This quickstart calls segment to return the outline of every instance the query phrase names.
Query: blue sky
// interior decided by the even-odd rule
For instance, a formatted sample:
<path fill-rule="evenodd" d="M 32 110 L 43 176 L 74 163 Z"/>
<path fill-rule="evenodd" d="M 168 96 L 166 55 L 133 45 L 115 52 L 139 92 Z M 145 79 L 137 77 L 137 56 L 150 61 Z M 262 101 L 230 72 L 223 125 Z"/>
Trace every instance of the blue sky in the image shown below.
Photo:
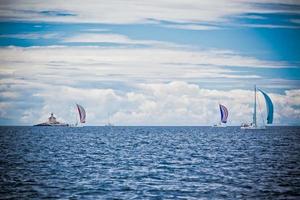
<path fill-rule="evenodd" d="M 252 88 L 255 83 L 270 95 L 275 105 L 275 124 L 299 124 L 300 120 L 300 2 L 294 1 L 281 2 L 276 0 L 225 0 L 217 2 L 188 0 L 184 1 L 96 1 L 90 0 L 83 3 L 79 1 L 36 1 L 28 0 L 21 3 L 17 1 L 0 1 L 0 14 L 0 124 L 5 125 L 13 124 L 30 125 L 45 120 L 50 112 L 54 112 L 61 121 L 72 123 L 75 117 L 74 104 L 80 102 L 87 110 L 88 116 L 87 125 L 103 125 L 109 120 L 118 125 L 205 125 L 217 122 L 219 117 L 217 104 L 221 102 L 229 108 L 229 124 L 234 125 L 251 120 L 252 104 Z M 262 100 L 261 108 L 263 114 L 265 109 Z"/>

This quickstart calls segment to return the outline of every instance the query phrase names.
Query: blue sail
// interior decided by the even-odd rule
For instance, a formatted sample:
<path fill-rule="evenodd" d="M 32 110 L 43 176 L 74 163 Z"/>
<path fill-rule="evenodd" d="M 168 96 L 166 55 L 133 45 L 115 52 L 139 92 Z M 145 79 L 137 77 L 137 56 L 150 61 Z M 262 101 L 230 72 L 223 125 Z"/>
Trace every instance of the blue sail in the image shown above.
<path fill-rule="evenodd" d="M 265 99 L 267 110 L 268 114 L 267 119 L 267 124 L 272 124 L 273 122 L 273 111 L 274 109 L 273 104 L 270 97 L 264 92 L 262 90 L 258 89 L 263 95 Z"/>

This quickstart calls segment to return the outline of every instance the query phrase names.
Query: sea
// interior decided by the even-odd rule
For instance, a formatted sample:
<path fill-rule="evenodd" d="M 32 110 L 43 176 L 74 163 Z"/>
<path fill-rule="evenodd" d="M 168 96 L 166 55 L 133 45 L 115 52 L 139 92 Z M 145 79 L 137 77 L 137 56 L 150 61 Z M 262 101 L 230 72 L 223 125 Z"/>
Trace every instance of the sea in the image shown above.
<path fill-rule="evenodd" d="M 265 130 L 242 130 L 238 127 L 215 128 L 211 127 L 127 127 L 116 126 L 112 127 L 83 127 L 79 128 L 63 127 L 0 127 L 0 199 L 156 199 L 300 199 L 300 127 L 269 127 Z"/>

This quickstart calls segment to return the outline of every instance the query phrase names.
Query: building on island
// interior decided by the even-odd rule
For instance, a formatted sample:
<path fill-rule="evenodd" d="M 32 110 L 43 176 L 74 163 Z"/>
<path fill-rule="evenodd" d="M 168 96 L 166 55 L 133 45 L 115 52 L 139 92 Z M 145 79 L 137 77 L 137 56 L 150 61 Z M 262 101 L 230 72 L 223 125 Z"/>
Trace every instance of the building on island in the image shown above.
<path fill-rule="evenodd" d="M 37 124 L 34 126 L 68 126 L 68 124 L 59 122 L 56 120 L 56 116 L 55 118 L 53 113 L 51 113 L 51 115 L 48 119 L 48 121 L 43 123 Z"/>

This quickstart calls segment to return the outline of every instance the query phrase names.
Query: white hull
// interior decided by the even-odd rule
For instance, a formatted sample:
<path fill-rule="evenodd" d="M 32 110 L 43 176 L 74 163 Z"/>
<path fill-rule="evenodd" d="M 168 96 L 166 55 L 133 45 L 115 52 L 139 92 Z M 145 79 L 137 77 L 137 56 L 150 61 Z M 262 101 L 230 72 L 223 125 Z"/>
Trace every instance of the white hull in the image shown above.
<path fill-rule="evenodd" d="M 108 127 L 113 127 L 115 125 L 111 123 L 108 123 L 103 126 Z"/>
<path fill-rule="evenodd" d="M 243 130 L 263 130 L 267 128 L 264 126 L 258 127 L 260 126 L 241 126 L 240 128 Z"/>
<path fill-rule="evenodd" d="M 228 126 L 224 125 L 214 125 L 211 127 L 216 128 L 226 128 Z"/>
<path fill-rule="evenodd" d="M 67 127 L 78 128 L 84 127 L 81 125 L 77 125 L 71 124 Z"/>

